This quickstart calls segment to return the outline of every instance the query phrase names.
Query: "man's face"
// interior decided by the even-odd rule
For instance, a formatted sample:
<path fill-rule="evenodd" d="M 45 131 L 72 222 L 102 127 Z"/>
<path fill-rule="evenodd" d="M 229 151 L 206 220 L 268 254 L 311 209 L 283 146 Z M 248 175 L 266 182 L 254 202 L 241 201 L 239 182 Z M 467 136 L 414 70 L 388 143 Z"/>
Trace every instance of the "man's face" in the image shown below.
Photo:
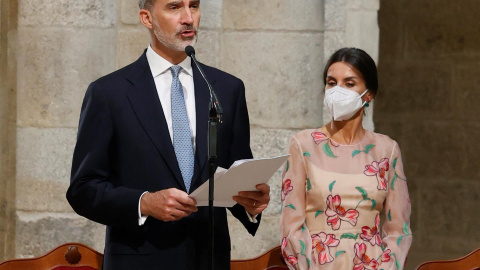
<path fill-rule="evenodd" d="M 170 49 L 177 51 L 183 51 L 186 46 L 195 44 L 197 38 L 197 34 L 200 18 L 200 0 L 156 0 L 151 12 L 152 13 L 153 31 L 155 36 L 162 45 Z"/>

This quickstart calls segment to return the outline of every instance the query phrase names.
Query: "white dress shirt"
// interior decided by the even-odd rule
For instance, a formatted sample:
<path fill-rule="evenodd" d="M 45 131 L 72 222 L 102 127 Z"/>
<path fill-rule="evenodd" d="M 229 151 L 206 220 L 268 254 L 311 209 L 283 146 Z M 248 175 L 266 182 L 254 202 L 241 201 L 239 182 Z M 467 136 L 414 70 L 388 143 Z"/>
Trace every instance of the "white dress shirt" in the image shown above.
<path fill-rule="evenodd" d="M 172 73 L 169 68 L 174 65 L 159 55 L 149 46 L 146 53 L 146 56 L 153 76 L 157 91 L 163 110 L 172 142 L 173 144 L 172 112 L 171 114 L 171 95 Z M 177 65 L 182 67 L 182 68 L 179 74 L 179 79 L 182 85 L 186 108 L 189 121 L 189 124 L 192 137 L 192 144 L 195 151 L 196 125 L 195 94 L 194 90 L 193 73 L 190 57 L 186 57 L 182 62 Z"/>
<path fill-rule="evenodd" d="M 167 124 L 171 139 L 173 144 L 172 114 L 171 109 L 171 95 L 172 73 L 169 68 L 174 65 L 156 53 L 149 44 L 146 55 L 149 66 L 153 76 L 159 98 Z M 182 68 L 179 74 L 179 79 L 182 85 L 185 102 L 192 139 L 192 144 L 195 152 L 196 146 L 196 112 L 193 73 L 190 57 L 186 57 L 182 62 L 178 64 Z M 139 221 L 138 220 L 140 226 L 144 224 L 148 216 L 141 215 L 140 201 L 143 195 L 148 192 L 144 192 L 140 197 L 138 205 Z M 247 215 L 250 219 L 250 221 L 256 223 L 256 214 L 253 218 L 247 211 Z"/>

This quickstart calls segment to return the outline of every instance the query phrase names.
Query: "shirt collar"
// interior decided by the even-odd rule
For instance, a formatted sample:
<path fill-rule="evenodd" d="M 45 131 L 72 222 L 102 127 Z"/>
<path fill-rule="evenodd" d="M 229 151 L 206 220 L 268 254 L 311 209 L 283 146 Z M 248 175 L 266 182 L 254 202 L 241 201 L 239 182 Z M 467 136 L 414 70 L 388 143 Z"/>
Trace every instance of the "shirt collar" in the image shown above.
<path fill-rule="evenodd" d="M 173 66 L 173 64 L 168 61 L 154 51 L 152 47 L 149 45 L 147 49 L 146 55 L 153 78 L 154 78 L 168 71 L 171 66 Z M 191 59 L 190 57 L 186 57 L 182 62 L 177 65 L 182 66 L 182 70 L 186 72 L 188 75 L 193 77 L 193 72 L 191 64 Z"/>

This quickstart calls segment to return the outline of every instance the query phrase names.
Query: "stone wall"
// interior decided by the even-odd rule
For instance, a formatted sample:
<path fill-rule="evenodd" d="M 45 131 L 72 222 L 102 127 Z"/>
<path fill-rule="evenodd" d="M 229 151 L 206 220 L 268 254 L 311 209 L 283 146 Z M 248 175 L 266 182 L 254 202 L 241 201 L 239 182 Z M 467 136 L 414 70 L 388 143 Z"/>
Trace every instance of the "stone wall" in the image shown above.
<path fill-rule="evenodd" d="M 252 126 L 252 150 L 255 157 L 266 157 L 286 153 L 289 137 L 302 129 L 319 127 L 330 120 L 330 116 L 323 109 L 323 81 L 322 77 L 324 64 L 332 53 L 342 47 L 351 46 L 364 48 L 376 61 L 378 57 L 378 38 L 377 11 L 379 7 L 379 1 L 349 0 L 304 0 L 300 5 L 298 0 L 252 0 L 248 1 L 228 0 L 223 2 L 223 29 L 220 67 L 244 79 L 247 91 L 247 100 Z M 271 189 L 271 201 L 262 218 L 262 223 L 256 236 L 251 238 L 234 218 L 229 218 L 232 238 L 232 258 L 246 258 L 253 257 L 271 248 L 280 244 L 278 219 L 280 211 L 281 174 L 279 170 L 269 182 Z M 368 128 L 373 130 L 372 112 L 369 108 L 364 124 Z"/>
<path fill-rule="evenodd" d="M 25 0 L 18 3 L 17 91 L 16 200 L 16 240 L 15 253 L 17 257 L 37 256 L 64 242 L 71 241 L 79 241 L 103 251 L 103 226 L 96 225 L 73 213 L 65 198 L 65 193 L 69 183 L 71 160 L 75 141 L 81 102 L 89 82 L 116 69 L 117 0 L 87 0 L 73 1 Z"/>
<path fill-rule="evenodd" d="M 413 208 L 412 218 L 413 244 L 407 263 L 407 269 L 414 269 L 419 263 L 428 260 L 457 258 L 463 256 L 480 246 L 480 220 L 474 211 L 480 206 L 480 171 L 479 167 L 480 147 L 478 140 L 480 133 L 480 38 L 478 34 L 480 23 L 477 12 L 480 3 L 474 0 L 456 1 L 428 0 L 417 1 L 399 0 L 383 1 L 379 12 L 380 33 L 379 94 L 375 111 L 375 123 L 378 131 L 389 135 L 398 141 L 403 153 L 405 171 L 408 178 Z"/>
<path fill-rule="evenodd" d="M 16 60 L 17 70 L 16 123 L 14 151 L 16 158 L 16 220 L 15 245 L 10 244 L 9 249 L 14 248 L 16 257 L 37 256 L 66 241 L 80 241 L 102 252 L 104 241 L 104 227 L 93 223 L 73 213 L 65 198 L 65 192 L 69 183 L 69 172 L 82 98 L 90 82 L 137 59 L 149 42 L 148 33 L 138 21 L 136 0 L 81 0 L 77 1 L 21 0 L 18 4 L 18 42 Z M 252 149 L 256 157 L 274 156 L 285 153 L 289 136 L 302 129 L 319 127 L 330 118 L 323 111 L 323 83 L 321 78 L 324 64 L 329 55 L 340 47 L 354 46 L 363 48 L 376 59 L 378 58 L 378 26 L 376 22 L 379 0 L 306 0 L 299 4 L 298 0 L 209 0 L 201 2 L 202 16 L 201 30 L 197 50 L 197 58 L 204 63 L 218 67 L 243 79 L 247 90 L 246 96 L 252 125 Z M 279 244 L 278 217 L 280 210 L 280 172 L 270 180 L 272 202 L 266 210 L 257 237 L 250 237 L 237 221 L 229 217 L 232 239 L 232 257 L 237 258 L 251 257 Z M 370 110 L 365 123 L 369 129 L 373 129 Z"/>
<path fill-rule="evenodd" d="M 16 104 L 15 100 L 16 94 L 16 62 L 15 56 L 17 11 L 17 6 L 15 1 L 2 1 L 0 4 L 0 240 L 0 261 L 5 258 L 14 256 L 15 239 L 14 235 L 15 229 L 15 130 Z"/>

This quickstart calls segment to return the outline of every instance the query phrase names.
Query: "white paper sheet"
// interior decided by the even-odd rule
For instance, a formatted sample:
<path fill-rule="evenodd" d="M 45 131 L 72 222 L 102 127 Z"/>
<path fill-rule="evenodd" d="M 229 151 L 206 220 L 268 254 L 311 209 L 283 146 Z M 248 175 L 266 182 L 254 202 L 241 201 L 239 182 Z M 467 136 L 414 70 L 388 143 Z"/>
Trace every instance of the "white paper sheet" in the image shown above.
<path fill-rule="evenodd" d="M 245 159 L 234 162 L 228 170 L 222 168 L 218 168 L 214 177 L 215 181 L 214 194 L 214 206 L 219 207 L 231 207 L 237 203 L 231 198 L 239 193 L 239 191 L 256 191 L 255 185 L 262 183 L 266 183 L 287 159 L 289 155 L 284 155 L 270 158 L 254 159 Z M 195 198 L 197 202 L 197 206 L 208 206 L 208 180 L 188 196 Z"/>

